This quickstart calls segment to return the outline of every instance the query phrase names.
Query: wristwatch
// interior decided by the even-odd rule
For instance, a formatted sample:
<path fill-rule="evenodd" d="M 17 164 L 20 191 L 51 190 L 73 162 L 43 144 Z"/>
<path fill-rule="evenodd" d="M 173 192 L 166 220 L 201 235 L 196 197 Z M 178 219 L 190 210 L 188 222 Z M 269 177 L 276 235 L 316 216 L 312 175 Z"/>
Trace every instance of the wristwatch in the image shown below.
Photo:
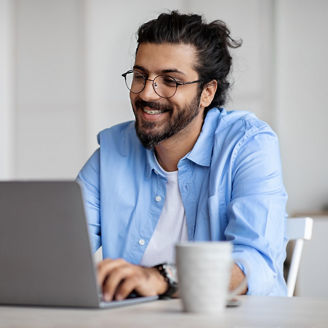
<path fill-rule="evenodd" d="M 163 294 L 159 295 L 160 299 L 169 299 L 178 289 L 178 285 L 175 265 L 166 263 L 162 263 L 155 266 L 154 266 L 164 278 L 168 285 L 167 289 Z"/>

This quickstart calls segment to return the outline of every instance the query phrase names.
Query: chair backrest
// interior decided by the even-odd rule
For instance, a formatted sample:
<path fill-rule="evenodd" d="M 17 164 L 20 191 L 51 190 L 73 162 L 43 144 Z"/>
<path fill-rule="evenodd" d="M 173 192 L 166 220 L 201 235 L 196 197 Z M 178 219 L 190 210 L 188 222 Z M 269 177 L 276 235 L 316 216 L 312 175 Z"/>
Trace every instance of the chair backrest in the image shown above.
<path fill-rule="evenodd" d="M 303 218 L 291 218 L 287 219 L 286 235 L 289 240 L 294 240 L 295 243 L 291 258 L 291 261 L 288 273 L 287 282 L 288 296 L 291 297 L 293 296 L 301 259 L 303 248 L 304 240 L 311 240 L 312 237 L 313 219 L 309 217 Z"/>

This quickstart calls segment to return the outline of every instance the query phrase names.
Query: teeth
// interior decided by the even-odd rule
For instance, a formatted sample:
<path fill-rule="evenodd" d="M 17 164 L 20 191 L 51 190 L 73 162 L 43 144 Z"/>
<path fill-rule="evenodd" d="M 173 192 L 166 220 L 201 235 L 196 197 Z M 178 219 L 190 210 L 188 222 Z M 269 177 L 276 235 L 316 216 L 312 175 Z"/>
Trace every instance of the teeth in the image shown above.
<path fill-rule="evenodd" d="M 151 115 L 155 114 L 159 114 L 163 112 L 160 110 L 150 110 L 144 109 L 142 110 L 148 114 L 153 114 Z"/>

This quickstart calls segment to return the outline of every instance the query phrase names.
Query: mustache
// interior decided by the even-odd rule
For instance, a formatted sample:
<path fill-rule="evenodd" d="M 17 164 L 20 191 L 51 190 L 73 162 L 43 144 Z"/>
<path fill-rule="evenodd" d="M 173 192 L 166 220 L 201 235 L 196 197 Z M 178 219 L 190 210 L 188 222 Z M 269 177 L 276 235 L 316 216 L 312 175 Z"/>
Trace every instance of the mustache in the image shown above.
<path fill-rule="evenodd" d="M 139 99 L 135 101 L 135 104 L 136 108 L 140 108 L 143 109 L 146 107 L 156 110 L 165 111 L 171 111 L 172 109 L 172 107 L 170 106 L 161 104 L 157 102 L 148 102 L 141 99 Z"/>

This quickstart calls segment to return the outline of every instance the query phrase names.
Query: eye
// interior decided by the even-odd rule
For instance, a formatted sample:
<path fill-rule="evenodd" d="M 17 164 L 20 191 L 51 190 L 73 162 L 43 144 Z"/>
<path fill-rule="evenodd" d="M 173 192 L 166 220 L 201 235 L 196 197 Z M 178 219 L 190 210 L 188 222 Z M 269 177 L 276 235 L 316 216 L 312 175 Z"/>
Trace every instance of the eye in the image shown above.
<path fill-rule="evenodd" d="M 143 74 L 139 72 L 133 72 L 133 79 L 137 81 L 142 81 L 146 79 L 147 77 Z"/>
<path fill-rule="evenodd" d="M 161 79 L 162 83 L 166 85 L 167 86 L 172 87 L 176 87 L 177 83 L 177 81 L 173 78 L 169 76 L 161 76 Z"/>

